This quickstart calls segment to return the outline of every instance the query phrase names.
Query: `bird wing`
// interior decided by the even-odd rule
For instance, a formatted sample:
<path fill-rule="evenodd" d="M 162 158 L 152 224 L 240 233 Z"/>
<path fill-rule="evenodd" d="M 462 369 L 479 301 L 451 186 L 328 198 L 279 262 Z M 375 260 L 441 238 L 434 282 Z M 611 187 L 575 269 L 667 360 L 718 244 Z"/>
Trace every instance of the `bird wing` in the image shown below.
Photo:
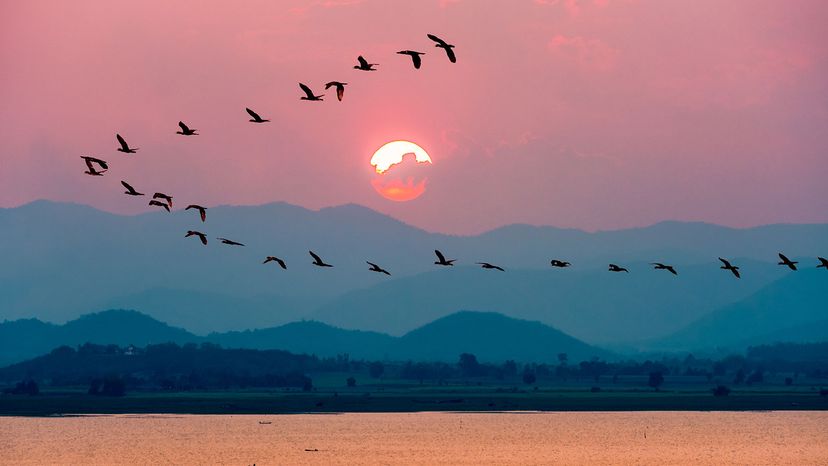
<path fill-rule="evenodd" d="M 261 118 L 257 113 L 252 110 L 248 108 L 245 108 L 246 112 L 253 118 L 256 120 L 261 120 Z"/>
<path fill-rule="evenodd" d="M 366 263 L 370 265 L 372 267 L 376 269 L 380 269 L 380 267 L 376 264 L 369 261 L 366 261 Z"/>
<path fill-rule="evenodd" d="M 337 94 L 337 98 L 340 102 L 341 101 L 344 95 L 344 86 L 340 84 L 341 85 L 338 85 L 336 89 Z"/>
<path fill-rule="evenodd" d="M 97 158 L 91 157 L 89 157 L 89 160 L 100 165 L 103 169 L 108 169 L 108 166 L 106 161 Z"/>
<path fill-rule="evenodd" d="M 207 245 L 208 243 L 208 241 L 206 235 L 202 233 L 198 233 L 198 235 L 202 243 L 202 244 Z"/>
<path fill-rule="evenodd" d="M 314 95 L 313 93 L 309 87 L 302 83 L 299 83 L 300 88 L 306 93 L 307 97 L 312 99 L 316 97 Z"/>
<path fill-rule="evenodd" d="M 737 268 L 736 270 L 735 268 L 733 269 L 731 269 L 734 275 L 738 278 L 740 278 L 740 273 Z"/>
<path fill-rule="evenodd" d="M 728 268 L 732 267 L 729 261 L 720 257 L 718 258 L 724 265 L 724 266 Z"/>
<path fill-rule="evenodd" d="M 85 163 L 88 168 L 88 171 L 93 172 L 95 172 L 95 170 L 92 164 L 92 161 L 88 158 L 84 158 Z"/>
<path fill-rule="evenodd" d="M 411 54 L 411 56 L 415 69 L 419 69 L 421 65 L 421 59 L 420 54 L 414 53 L 415 54 Z"/>
<path fill-rule="evenodd" d="M 456 63 L 456 57 L 452 48 L 450 47 L 445 47 L 445 50 L 450 62 L 455 63 Z"/>
<path fill-rule="evenodd" d="M 784 254 L 780 253 L 778 253 L 779 258 L 785 263 L 790 263 L 790 261 Z"/>
<path fill-rule="evenodd" d="M 286 270 L 287 269 L 286 264 L 282 259 L 276 258 L 275 259 L 277 262 L 281 267 L 282 268 Z"/>
<path fill-rule="evenodd" d="M 179 121 L 178 124 L 182 130 L 182 132 L 189 132 L 189 129 L 186 124 L 181 121 Z"/>
<path fill-rule="evenodd" d="M 309 254 L 313 257 L 316 262 L 321 263 L 323 262 L 319 256 L 312 251 L 309 251 Z"/>
<path fill-rule="evenodd" d="M 136 192 L 134 188 L 126 182 L 125 181 L 121 181 L 121 184 L 130 192 L 134 193 Z"/>
<path fill-rule="evenodd" d="M 129 150 L 129 147 L 125 140 L 121 136 L 120 134 L 116 134 L 116 137 L 123 150 Z"/>
<path fill-rule="evenodd" d="M 336 81 L 332 81 L 325 84 L 325 90 L 330 89 L 328 88 L 336 86 L 337 88 L 342 86 L 342 83 Z"/>
<path fill-rule="evenodd" d="M 448 45 L 447 43 L 438 37 L 432 34 L 427 34 L 427 37 L 433 41 L 436 42 L 441 45 Z"/>
<path fill-rule="evenodd" d="M 440 262 L 445 262 L 445 258 L 442 253 L 438 250 L 434 249 L 436 250 L 434 251 Z"/>
<path fill-rule="evenodd" d="M 358 60 L 359 62 L 361 67 L 368 67 L 369 65 L 368 63 L 364 58 L 362 55 L 358 56 Z"/>

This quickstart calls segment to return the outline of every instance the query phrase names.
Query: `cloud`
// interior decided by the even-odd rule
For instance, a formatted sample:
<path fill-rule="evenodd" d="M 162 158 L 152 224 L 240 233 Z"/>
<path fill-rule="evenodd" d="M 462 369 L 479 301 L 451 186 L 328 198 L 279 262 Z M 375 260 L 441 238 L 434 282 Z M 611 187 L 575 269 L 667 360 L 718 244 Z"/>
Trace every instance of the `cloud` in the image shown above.
<path fill-rule="evenodd" d="M 585 38 L 581 36 L 568 36 L 557 34 L 548 42 L 547 47 L 554 57 L 575 63 L 579 68 L 606 72 L 615 68 L 619 57 L 619 51 L 611 47 L 601 40 L 593 38 Z"/>

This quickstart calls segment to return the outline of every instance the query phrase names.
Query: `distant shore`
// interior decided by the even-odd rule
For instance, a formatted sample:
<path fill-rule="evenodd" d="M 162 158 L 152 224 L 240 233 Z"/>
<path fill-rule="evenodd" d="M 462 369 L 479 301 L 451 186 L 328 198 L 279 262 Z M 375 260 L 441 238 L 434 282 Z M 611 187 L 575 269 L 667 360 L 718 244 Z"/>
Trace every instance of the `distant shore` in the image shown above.
<path fill-rule="evenodd" d="M 81 414 L 275 414 L 377 412 L 478 411 L 490 412 L 505 411 L 709 411 L 828 410 L 828 397 L 805 391 L 736 391 L 727 396 L 715 397 L 709 392 L 604 391 L 595 393 L 587 391 L 531 391 L 511 393 L 501 391 L 461 390 L 446 390 L 379 392 L 373 391 L 341 393 L 327 392 L 318 393 L 247 391 L 220 391 L 176 393 L 138 392 L 121 397 L 92 396 L 76 392 L 48 392 L 33 396 L 0 396 L 0 416 L 47 416 Z"/>

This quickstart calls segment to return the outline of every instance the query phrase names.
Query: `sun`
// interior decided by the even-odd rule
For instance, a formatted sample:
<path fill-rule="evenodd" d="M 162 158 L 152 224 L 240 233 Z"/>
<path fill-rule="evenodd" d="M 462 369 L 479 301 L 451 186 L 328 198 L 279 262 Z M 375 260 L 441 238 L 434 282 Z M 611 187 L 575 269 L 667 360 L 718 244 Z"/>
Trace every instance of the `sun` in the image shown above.
<path fill-rule="evenodd" d="M 401 202 L 415 199 L 424 193 L 428 179 L 421 168 L 425 164 L 430 165 L 432 161 L 430 156 L 422 147 L 410 141 L 402 140 L 396 140 L 385 144 L 376 151 L 371 158 L 370 163 L 374 168 L 376 173 L 375 177 L 372 181 L 372 185 L 379 194 L 388 199 Z"/>

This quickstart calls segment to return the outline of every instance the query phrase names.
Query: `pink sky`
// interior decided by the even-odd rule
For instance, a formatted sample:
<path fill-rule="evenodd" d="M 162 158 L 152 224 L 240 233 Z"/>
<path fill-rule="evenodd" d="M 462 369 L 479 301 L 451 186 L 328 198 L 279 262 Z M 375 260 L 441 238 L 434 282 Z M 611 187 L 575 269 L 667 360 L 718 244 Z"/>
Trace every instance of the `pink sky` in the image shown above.
<path fill-rule="evenodd" d="M 105 1 L 0 2 L 0 206 L 8 207 L 43 198 L 84 203 L 115 212 L 145 211 L 145 203 L 121 195 L 120 178 L 142 191 L 166 190 L 181 201 L 214 205 L 285 201 L 314 209 L 353 201 L 430 230 L 468 234 L 515 222 L 591 229 L 624 228 L 668 220 L 698 220 L 736 226 L 783 222 L 828 222 L 828 3 L 821 1 L 710 0 L 666 1 L 603 0 L 471 1 L 260 1 L 231 6 L 228 2 L 163 1 L 119 2 Z M 410 203 L 396 203 L 379 196 L 371 186 L 370 156 L 381 144 L 396 139 L 413 140 L 433 157 L 426 194 Z M 349 82 L 343 103 L 328 90 L 325 102 L 300 102 L 300 80 L 319 92 L 329 79 Z M 102 178 L 84 176 L 81 153 L 110 160 L 112 171 Z M 424 34 L 435 33 L 457 46 L 458 63 L 452 65 Z M 408 58 L 393 53 L 404 48 L 426 52 L 422 69 L 414 71 Z M 141 150 L 132 157 L 116 152 L 116 131 Z M 381 66 L 371 74 L 351 69 L 359 53 Z M 187 138 L 175 135 L 179 119 L 200 130 L 201 136 Z M 273 121 L 265 126 L 247 123 L 246 105 Z"/>

